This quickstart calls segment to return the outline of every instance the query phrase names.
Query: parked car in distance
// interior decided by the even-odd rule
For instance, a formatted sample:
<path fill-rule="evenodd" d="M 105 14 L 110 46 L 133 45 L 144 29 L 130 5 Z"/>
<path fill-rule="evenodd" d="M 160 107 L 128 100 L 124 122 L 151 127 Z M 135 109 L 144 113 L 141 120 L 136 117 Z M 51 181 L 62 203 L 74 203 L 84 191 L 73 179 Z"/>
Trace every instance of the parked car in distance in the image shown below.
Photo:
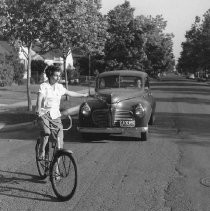
<path fill-rule="evenodd" d="M 78 131 L 86 138 L 91 134 L 123 134 L 129 131 L 137 133 L 138 137 L 145 141 L 148 137 L 149 124 L 153 124 L 155 120 L 155 112 L 156 102 L 151 92 L 148 75 L 144 72 L 132 70 L 117 70 L 115 71 L 100 73 L 96 80 L 95 92 L 96 92 L 93 98 L 81 104 L 79 111 Z"/>
<path fill-rule="evenodd" d="M 0 87 L 4 87 L 6 84 L 7 83 L 3 80 L 0 80 Z"/>
<path fill-rule="evenodd" d="M 188 74 L 186 78 L 189 79 L 193 79 L 194 80 L 195 79 L 195 75 L 193 74 Z"/>
<path fill-rule="evenodd" d="M 79 78 L 73 78 L 69 80 L 69 83 L 74 85 L 78 85 L 79 83 Z"/>

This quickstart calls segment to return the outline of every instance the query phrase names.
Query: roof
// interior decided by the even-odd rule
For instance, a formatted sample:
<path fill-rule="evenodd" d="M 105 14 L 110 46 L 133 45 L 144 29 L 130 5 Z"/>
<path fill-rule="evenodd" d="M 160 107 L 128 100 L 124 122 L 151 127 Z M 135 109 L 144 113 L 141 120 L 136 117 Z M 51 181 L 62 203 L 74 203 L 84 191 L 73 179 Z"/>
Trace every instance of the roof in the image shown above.
<path fill-rule="evenodd" d="M 44 60 L 43 57 L 38 54 L 34 54 L 33 56 L 32 54 L 32 60 L 42 60 L 43 61 Z"/>
<path fill-rule="evenodd" d="M 100 74 L 99 73 L 99 77 L 104 77 L 113 75 L 128 76 L 133 76 L 146 77 L 147 75 L 147 73 L 141 71 L 133 70 L 113 70 L 115 71 L 104 72 Z"/>

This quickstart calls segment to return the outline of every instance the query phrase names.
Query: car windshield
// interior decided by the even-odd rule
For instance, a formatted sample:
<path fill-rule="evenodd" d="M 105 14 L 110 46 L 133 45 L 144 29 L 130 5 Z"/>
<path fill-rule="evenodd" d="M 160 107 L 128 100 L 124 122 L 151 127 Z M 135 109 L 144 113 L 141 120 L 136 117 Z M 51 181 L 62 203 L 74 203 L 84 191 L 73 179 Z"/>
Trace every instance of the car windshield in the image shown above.
<path fill-rule="evenodd" d="M 142 78 L 135 76 L 127 76 L 111 75 L 113 76 L 108 76 L 99 78 L 98 83 L 98 87 L 99 89 L 114 88 L 142 88 Z"/>

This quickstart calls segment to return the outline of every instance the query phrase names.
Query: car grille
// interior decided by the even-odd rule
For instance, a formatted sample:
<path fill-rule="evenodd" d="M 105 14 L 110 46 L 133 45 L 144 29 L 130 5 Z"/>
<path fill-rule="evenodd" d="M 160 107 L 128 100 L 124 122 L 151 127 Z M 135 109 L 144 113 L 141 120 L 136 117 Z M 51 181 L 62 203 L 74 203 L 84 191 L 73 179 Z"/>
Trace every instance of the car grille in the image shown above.
<path fill-rule="evenodd" d="M 97 110 L 93 111 L 92 115 L 92 119 L 94 123 L 97 127 L 110 127 L 111 120 L 110 113 L 108 109 L 104 109 L 102 110 Z"/>
<path fill-rule="evenodd" d="M 120 122 L 121 120 L 125 120 L 129 121 L 130 120 L 134 120 L 133 112 L 132 112 L 128 110 L 115 110 L 115 112 L 113 114 L 113 126 L 116 127 L 120 127 Z"/>

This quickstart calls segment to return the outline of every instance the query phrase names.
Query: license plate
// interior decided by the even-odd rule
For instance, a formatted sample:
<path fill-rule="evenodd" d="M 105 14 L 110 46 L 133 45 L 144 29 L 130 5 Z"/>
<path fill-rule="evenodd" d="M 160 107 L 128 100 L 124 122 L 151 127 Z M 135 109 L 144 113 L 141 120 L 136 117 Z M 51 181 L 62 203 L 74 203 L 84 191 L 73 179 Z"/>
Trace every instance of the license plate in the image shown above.
<path fill-rule="evenodd" d="M 120 123 L 120 127 L 135 127 L 135 120 L 121 120 Z"/>

